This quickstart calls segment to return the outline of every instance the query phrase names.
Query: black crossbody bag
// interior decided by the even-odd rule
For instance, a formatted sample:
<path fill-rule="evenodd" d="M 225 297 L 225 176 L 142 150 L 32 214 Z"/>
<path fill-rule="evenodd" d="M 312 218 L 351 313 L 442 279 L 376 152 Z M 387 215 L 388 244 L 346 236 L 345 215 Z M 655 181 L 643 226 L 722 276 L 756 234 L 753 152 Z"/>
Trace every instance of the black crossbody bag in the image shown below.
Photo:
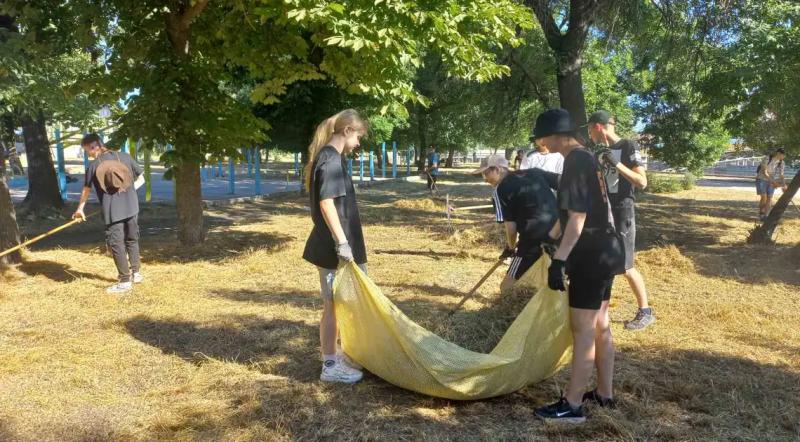
<path fill-rule="evenodd" d="M 566 269 L 568 274 L 572 277 L 591 279 L 606 279 L 625 273 L 625 249 L 622 235 L 615 229 L 614 220 L 607 192 L 607 187 L 601 170 L 598 166 L 596 172 L 601 192 L 607 211 L 607 226 L 599 228 L 584 228 L 578 241 L 568 257 Z"/>

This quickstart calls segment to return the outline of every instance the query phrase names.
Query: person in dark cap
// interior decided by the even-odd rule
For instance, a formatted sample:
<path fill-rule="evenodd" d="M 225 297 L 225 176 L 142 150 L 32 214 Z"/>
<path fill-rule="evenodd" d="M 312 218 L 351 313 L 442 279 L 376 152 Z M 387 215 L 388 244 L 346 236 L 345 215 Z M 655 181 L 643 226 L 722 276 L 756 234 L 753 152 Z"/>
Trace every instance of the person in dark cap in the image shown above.
<path fill-rule="evenodd" d="M 82 138 L 81 145 L 87 155 L 93 159 L 85 173 L 85 182 L 78 207 L 72 218 L 85 221 L 84 207 L 93 186 L 101 205 L 107 245 L 113 257 L 118 273 L 118 282 L 105 290 L 110 294 L 119 294 L 131 291 L 134 283 L 144 282 L 140 270 L 138 215 L 139 207 L 136 191 L 144 182 L 141 166 L 128 154 L 107 149 L 99 135 L 91 132 Z"/>
<path fill-rule="evenodd" d="M 616 120 L 608 111 L 600 110 L 590 116 L 588 122 L 588 132 L 591 139 L 601 149 L 596 153 L 602 164 L 616 229 L 622 234 L 626 248 L 625 276 L 637 300 L 638 310 L 633 320 L 626 321 L 624 327 L 629 330 L 642 330 L 655 322 L 655 316 L 648 302 L 648 297 L 643 277 L 634 265 L 636 224 L 635 219 L 635 188 L 644 189 L 647 185 L 647 178 L 643 161 L 639 153 L 638 145 L 635 141 L 622 138 L 615 133 Z"/>
<path fill-rule="evenodd" d="M 558 185 L 557 200 L 561 241 L 553 256 L 547 282 L 551 289 L 567 291 L 570 309 L 570 325 L 573 335 L 573 350 L 571 374 L 565 395 L 553 404 L 536 409 L 534 415 L 547 420 L 575 423 L 585 422 L 583 402 L 591 401 L 603 406 L 613 406 L 613 374 L 615 353 L 608 314 L 608 305 L 615 273 L 621 273 L 624 257 L 621 243 L 611 248 L 604 239 L 610 228 L 613 233 L 613 224 L 598 161 L 581 143 L 570 114 L 565 109 L 552 109 L 538 115 L 533 134 L 537 143 L 564 157 L 563 172 Z M 588 392 L 583 392 L 590 379 L 593 366 L 597 367 L 597 388 Z"/>

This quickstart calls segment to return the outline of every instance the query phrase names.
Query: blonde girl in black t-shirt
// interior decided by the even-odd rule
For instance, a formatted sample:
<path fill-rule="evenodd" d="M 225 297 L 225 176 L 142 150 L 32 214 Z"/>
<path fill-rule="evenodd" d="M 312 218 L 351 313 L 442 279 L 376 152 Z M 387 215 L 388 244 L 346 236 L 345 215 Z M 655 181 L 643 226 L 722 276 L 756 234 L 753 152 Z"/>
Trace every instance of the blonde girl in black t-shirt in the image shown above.
<path fill-rule="evenodd" d="M 332 289 L 335 272 L 340 262 L 355 262 L 366 272 L 366 254 L 353 183 L 347 171 L 346 156 L 359 147 L 361 137 L 366 133 L 367 125 L 355 110 L 347 109 L 325 120 L 317 127 L 313 140 L 309 147 L 309 161 L 305 168 L 305 188 L 309 193 L 311 214 L 314 226 L 307 241 L 303 256 L 308 261 L 317 266 L 320 280 L 323 309 L 320 325 L 320 338 L 323 361 L 321 380 L 329 382 L 356 383 L 364 376 L 359 367 L 342 352 L 337 351 L 337 338 L 338 334 Z"/>

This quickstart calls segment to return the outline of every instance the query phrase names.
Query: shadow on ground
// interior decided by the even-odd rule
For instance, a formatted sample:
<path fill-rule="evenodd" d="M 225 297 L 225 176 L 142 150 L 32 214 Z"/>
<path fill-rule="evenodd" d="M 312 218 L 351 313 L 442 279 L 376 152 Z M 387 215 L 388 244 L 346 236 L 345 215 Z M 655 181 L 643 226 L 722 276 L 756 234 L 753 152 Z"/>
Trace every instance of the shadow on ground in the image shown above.
<path fill-rule="evenodd" d="M 394 387 L 369 374 L 355 387 L 340 385 L 304 385 L 290 379 L 272 379 L 255 381 L 240 390 L 230 391 L 232 406 L 226 413 L 228 417 L 220 421 L 219 415 L 186 412 L 185 418 L 171 428 L 162 428 L 159 436 L 169 438 L 169 431 L 190 431 L 199 436 L 213 428 L 243 428 L 262 425 L 268 428 L 279 428 L 296 439 L 329 439 L 372 440 L 385 438 L 455 440 L 517 439 L 524 434 L 526 438 L 557 440 L 746 440 L 794 440 L 800 437 L 798 390 L 800 376 L 785 367 L 762 364 L 751 360 L 706 352 L 650 348 L 642 351 L 627 353 L 618 360 L 617 392 L 618 408 L 614 410 L 589 408 L 590 418 L 582 427 L 546 425 L 532 416 L 533 409 L 554 399 L 557 394 L 550 380 L 513 394 L 487 400 L 458 402 L 427 397 Z"/>
<path fill-rule="evenodd" d="M 108 282 L 116 282 L 116 279 L 111 279 L 95 274 L 79 271 L 74 269 L 68 264 L 46 260 L 28 260 L 17 266 L 17 269 L 29 276 L 34 276 L 41 275 L 57 282 L 70 282 L 80 279 L 90 279 Z"/>
<path fill-rule="evenodd" d="M 259 363 L 268 358 L 277 358 L 285 361 L 274 366 L 275 373 L 295 379 L 301 382 L 312 382 L 318 375 L 318 327 L 309 325 L 302 321 L 295 321 L 280 319 L 268 319 L 253 315 L 235 315 L 221 318 L 213 323 L 201 323 L 186 321 L 156 319 L 144 316 L 137 316 L 124 322 L 124 326 L 130 335 L 141 342 L 160 349 L 163 353 L 176 355 L 187 361 L 200 365 L 211 359 L 247 364 Z"/>

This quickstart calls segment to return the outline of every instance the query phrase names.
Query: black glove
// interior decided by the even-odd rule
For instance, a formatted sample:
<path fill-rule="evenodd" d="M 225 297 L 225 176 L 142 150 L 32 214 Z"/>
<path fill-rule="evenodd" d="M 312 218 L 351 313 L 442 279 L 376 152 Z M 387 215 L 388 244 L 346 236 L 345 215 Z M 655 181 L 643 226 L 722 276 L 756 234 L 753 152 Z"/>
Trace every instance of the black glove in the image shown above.
<path fill-rule="evenodd" d="M 515 249 L 507 247 L 505 247 L 499 258 L 499 260 L 504 260 L 511 257 L 515 256 Z"/>
<path fill-rule="evenodd" d="M 598 151 L 596 155 L 599 161 L 603 163 L 610 165 L 615 168 L 620 161 L 613 156 L 610 149 L 605 148 Z"/>
<path fill-rule="evenodd" d="M 336 253 L 339 259 L 349 263 L 354 261 L 353 253 L 350 246 L 347 242 L 336 245 Z"/>
<path fill-rule="evenodd" d="M 549 268 L 548 275 L 548 285 L 550 289 L 555 290 L 566 291 L 565 282 L 566 277 L 565 270 L 565 261 L 556 259 L 553 259 Z"/>

